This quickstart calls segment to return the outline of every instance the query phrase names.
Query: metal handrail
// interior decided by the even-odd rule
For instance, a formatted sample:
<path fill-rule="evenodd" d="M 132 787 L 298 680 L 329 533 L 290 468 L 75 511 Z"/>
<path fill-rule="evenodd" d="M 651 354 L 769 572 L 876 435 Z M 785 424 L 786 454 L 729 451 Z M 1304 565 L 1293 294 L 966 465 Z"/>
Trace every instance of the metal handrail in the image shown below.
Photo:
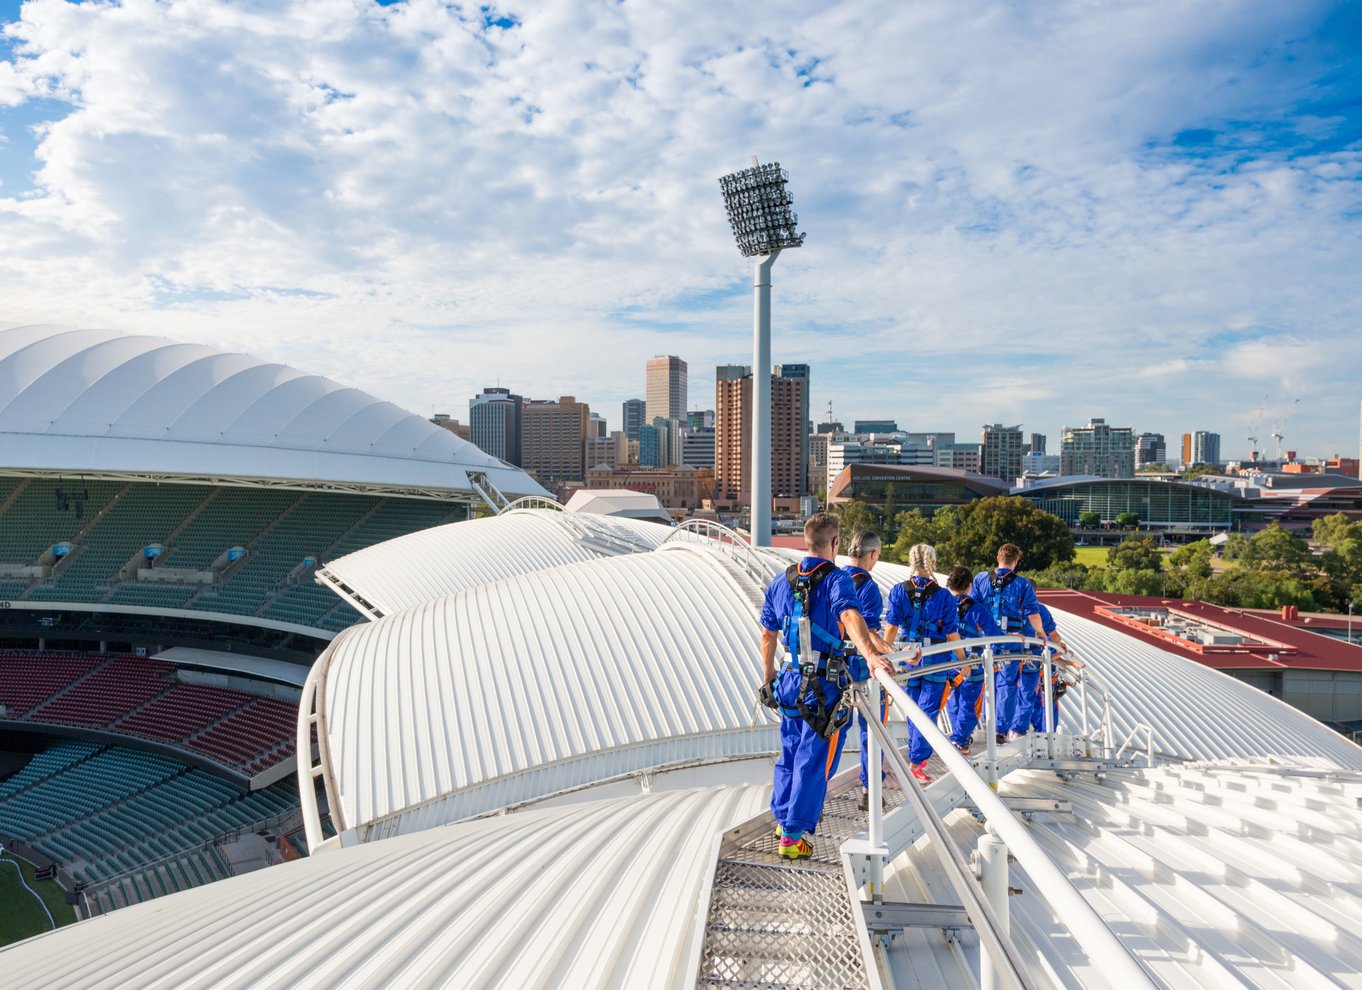
<path fill-rule="evenodd" d="M 502 511 L 507 512 L 518 510 L 553 509 L 559 511 L 565 511 L 563 504 L 553 499 L 543 496 L 529 495 L 520 497 L 509 503 Z"/>
<path fill-rule="evenodd" d="M 875 678 L 887 693 L 890 701 L 917 729 L 961 785 L 984 819 L 988 828 L 1002 840 L 1031 878 L 1037 890 L 1074 936 L 1080 946 L 1099 968 L 1110 985 L 1125 987 L 1151 987 L 1156 986 L 1129 948 L 1120 941 L 1093 907 L 1087 902 L 985 780 L 886 671 L 876 670 Z M 903 773 L 904 785 L 911 788 L 911 773 Z M 994 965 L 1000 968 L 1005 961 L 994 959 Z M 867 724 L 878 722 L 876 717 L 867 717 Z"/>
<path fill-rule="evenodd" d="M 924 832 L 937 854 L 950 882 L 973 925 L 980 942 L 981 951 L 986 952 L 1006 987 L 1026 990 L 1036 986 L 1027 971 L 1020 953 L 997 913 L 987 900 L 981 887 L 973 881 L 968 868 L 946 830 L 943 820 L 926 798 L 920 785 L 912 775 L 906 759 L 881 723 L 875 706 L 870 703 L 862 687 L 855 689 L 855 704 L 878 743 L 878 747 L 892 766 L 909 800 L 913 804 Z"/>
<path fill-rule="evenodd" d="M 736 531 L 711 520 L 691 519 L 680 524 L 663 540 L 662 546 L 672 542 L 691 542 L 694 536 L 720 545 L 748 574 L 753 580 L 763 585 L 771 579 L 770 568 L 766 566 L 754 548 Z"/>

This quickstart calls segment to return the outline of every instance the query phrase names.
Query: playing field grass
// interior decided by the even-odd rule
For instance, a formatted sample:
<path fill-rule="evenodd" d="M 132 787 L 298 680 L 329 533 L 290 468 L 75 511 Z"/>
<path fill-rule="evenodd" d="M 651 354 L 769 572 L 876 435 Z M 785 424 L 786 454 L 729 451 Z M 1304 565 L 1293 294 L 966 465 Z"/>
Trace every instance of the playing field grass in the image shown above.
<path fill-rule="evenodd" d="M 1084 546 L 1086 547 L 1075 547 L 1075 562 L 1091 567 L 1106 567 L 1108 548 L 1102 547 Z"/>
<path fill-rule="evenodd" d="M 76 920 L 74 909 L 65 903 L 63 890 L 54 880 L 36 881 L 32 865 L 7 855 L 0 857 L 0 947 L 50 930 L 51 926 L 41 906 L 20 882 L 13 863 L 21 867 L 26 883 L 42 897 L 58 926 L 69 924 Z"/>

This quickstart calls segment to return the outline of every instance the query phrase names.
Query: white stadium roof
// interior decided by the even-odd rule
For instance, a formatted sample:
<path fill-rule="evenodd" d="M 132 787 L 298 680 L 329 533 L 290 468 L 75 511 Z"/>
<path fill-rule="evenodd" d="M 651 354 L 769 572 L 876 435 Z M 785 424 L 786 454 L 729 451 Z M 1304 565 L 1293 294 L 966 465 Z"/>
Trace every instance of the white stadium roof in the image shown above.
<path fill-rule="evenodd" d="M 471 493 L 467 472 L 482 472 L 508 497 L 545 494 L 529 476 L 421 417 L 357 389 L 283 365 L 200 345 L 106 331 L 44 325 L 0 327 L 0 435 L 3 439 L 3 469 L 12 470 L 345 486 L 386 491 L 408 489 L 432 494 Z"/>
<path fill-rule="evenodd" d="M 496 516 L 438 526 L 366 548 L 330 562 L 318 574 L 319 581 L 338 592 L 369 618 L 392 614 L 460 590 L 527 573 L 599 558 L 657 548 L 670 533 L 669 528 L 652 522 L 547 509 L 513 508 Z"/>
<path fill-rule="evenodd" d="M 333 814 L 345 831 L 307 859 L 118 911 L 0 952 L 0 967 L 16 985 L 136 986 L 694 986 L 706 905 L 725 829 L 762 811 L 767 788 L 717 785 L 736 766 L 766 774 L 777 743 L 776 723 L 755 701 L 759 585 L 790 562 L 791 552 L 757 551 L 676 533 L 660 548 L 555 564 L 523 546 L 480 584 L 472 572 L 445 575 L 457 589 L 367 623 L 342 632 L 315 665 L 304 693 L 316 691 L 321 764 Z M 1117 737 L 1148 725 L 1169 766 L 1110 768 L 1104 778 L 1020 769 L 1003 777 L 1001 793 L 1065 806 L 1032 819 L 1027 829 L 1151 974 L 1168 987 L 1358 985 L 1362 952 L 1362 749 L 1255 688 L 1115 630 L 1054 609 L 1058 624 L 1112 696 Z M 1020 865 L 1010 879 L 1027 893 L 1010 901 L 1012 933 L 1036 985 L 1109 986 Z M 961 985 L 975 979 L 978 936 L 928 927 L 907 930 L 878 956 L 897 985 Z M 917 842 L 886 871 L 886 900 L 958 904 L 929 843 Z M 465 551 L 486 535 L 541 542 L 551 530 L 525 521 L 545 510 L 464 524 Z M 981 830 L 967 810 L 952 805 L 946 823 L 959 848 L 968 850 Z M 708 774 L 711 787 L 589 800 L 630 787 L 646 791 Z M 373 562 L 366 589 L 381 588 L 384 567 L 413 559 L 410 537 L 387 565 Z M 875 580 L 886 590 L 906 574 L 898 565 L 880 565 Z M 1080 713 L 1074 691 L 1061 708 L 1070 729 Z M 793 886 L 813 873 L 784 865 Z M 773 910 L 781 894 L 771 890 L 759 902 Z M 946 777 L 927 794 L 944 795 L 953 783 Z"/>

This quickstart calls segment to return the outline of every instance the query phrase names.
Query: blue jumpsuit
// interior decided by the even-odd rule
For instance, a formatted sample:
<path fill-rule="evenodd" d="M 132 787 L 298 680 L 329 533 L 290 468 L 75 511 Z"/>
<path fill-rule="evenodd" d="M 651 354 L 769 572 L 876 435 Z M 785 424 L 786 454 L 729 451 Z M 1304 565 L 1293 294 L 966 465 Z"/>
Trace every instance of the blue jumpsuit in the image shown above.
<path fill-rule="evenodd" d="M 901 583 L 891 589 L 885 620 L 887 624 L 899 628 L 903 642 L 918 642 L 924 647 L 945 641 L 950 634 L 957 632 L 957 611 L 954 598 L 946 589 L 939 587 L 918 611 L 914 609 L 909 593 Z M 940 711 L 947 684 L 955 675 L 955 671 L 943 670 L 909 681 L 907 691 L 929 718 L 935 719 Z M 933 748 L 915 727 L 910 725 L 909 758 L 912 763 L 921 763 L 930 757 Z M 924 662 L 928 665 L 948 661 L 950 654 L 928 657 Z M 915 577 L 910 579 L 919 589 L 927 584 L 926 579 Z"/>
<path fill-rule="evenodd" d="M 868 571 L 854 565 L 847 565 L 844 569 L 852 579 L 854 589 L 857 575 L 865 575 L 865 579 L 857 591 L 860 612 L 868 629 L 877 633 L 881 630 L 884 601 L 881 592 Z M 860 741 L 860 783 L 863 788 L 868 785 L 868 728 L 864 716 L 858 711 L 856 716 Z M 869 670 L 865 660 L 855 654 L 848 660 L 852 681 L 863 682 L 869 680 Z M 881 722 L 886 720 L 888 702 L 887 697 L 881 694 Z M 836 773 L 840 750 L 832 772 Z"/>
<path fill-rule="evenodd" d="M 972 667 L 963 681 L 956 686 L 949 697 L 947 708 L 952 728 L 951 740 L 958 747 L 964 748 L 971 739 L 978 722 L 977 709 L 984 685 L 984 671 L 982 666 Z M 994 620 L 988 606 L 970 599 L 971 603 L 959 621 L 959 632 L 963 640 L 974 638 L 1004 635 Z M 957 612 L 959 616 L 959 605 L 968 596 L 956 596 Z M 983 653 L 981 647 L 970 651 L 970 656 L 979 656 Z"/>
<path fill-rule="evenodd" d="M 1031 693 L 1030 726 L 1035 731 L 1044 731 L 1043 676 L 1043 668 L 1038 663 L 1037 668 L 1035 690 Z M 1052 615 L 1046 605 L 1040 604 L 1039 608 L 1043 629 L 1047 635 L 1052 634 L 1057 628 Z M 1057 702 L 1054 710 L 1053 723 L 1057 728 L 1058 722 Z M 1033 647 L 1032 651 L 1039 654 L 1039 650 Z"/>
<path fill-rule="evenodd" d="M 827 785 L 845 728 L 831 740 L 822 738 L 806 719 L 781 712 L 781 751 L 774 770 L 773 789 L 770 807 L 774 818 L 791 838 L 813 830 L 822 814 Z M 814 634 L 813 650 L 820 655 L 841 650 L 843 633 L 838 617 L 847 610 L 858 610 L 858 602 L 849 575 L 831 564 L 827 574 L 810 593 L 809 613 L 812 624 L 824 632 Z M 794 594 L 784 573 L 769 584 L 760 614 L 762 628 L 782 632 L 787 651 L 790 645 L 789 631 L 784 626 L 795 610 Z M 788 656 L 778 672 L 774 687 L 776 699 L 785 711 L 797 707 L 802 676 Z M 838 682 L 820 676 L 819 680 L 827 706 L 835 706 L 842 696 Z M 825 560 L 806 555 L 799 566 L 800 574 L 811 574 Z M 818 703 L 812 688 L 804 695 L 807 706 Z"/>
<path fill-rule="evenodd" d="M 1039 606 L 1031 581 L 1019 575 L 1008 582 L 996 596 L 992 584 L 992 572 L 985 571 L 975 576 L 970 596 L 985 605 L 1003 632 L 1033 636 L 1034 632 L 1028 616 L 1039 615 Z M 998 668 L 995 679 L 998 714 L 997 731 L 1002 734 L 1010 730 L 1025 733 L 1028 729 L 1018 721 L 1023 714 L 1029 727 L 1029 703 L 1019 705 L 1019 696 L 1022 661 L 1020 655 L 1023 648 L 1020 644 L 1016 647 L 1003 647 L 994 654 L 1016 655 L 1016 659 L 1004 663 Z M 1011 569 L 997 568 L 998 577 L 1005 577 Z M 1032 686 L 1035 675 L 1032 660 Z"/>

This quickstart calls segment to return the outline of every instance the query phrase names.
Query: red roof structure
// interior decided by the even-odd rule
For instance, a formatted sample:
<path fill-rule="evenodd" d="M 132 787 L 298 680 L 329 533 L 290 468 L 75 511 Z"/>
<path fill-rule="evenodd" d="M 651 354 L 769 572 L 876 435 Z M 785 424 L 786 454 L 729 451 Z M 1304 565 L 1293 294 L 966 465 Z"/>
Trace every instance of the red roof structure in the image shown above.
<path fill-rule="evenodd" d="M 1305 670 L 1362 672 L 1362 646 L 1310 631 L 1306 623 L 1321 625 L 1326 623 L 1288 611 L 1289 619 L 1261 610 L 1248 610 L 1194 601 L 1054 589 L 1036 589 L 1041 602 L 1155 644 L 1168 651 L 1219 670 Z"/>

